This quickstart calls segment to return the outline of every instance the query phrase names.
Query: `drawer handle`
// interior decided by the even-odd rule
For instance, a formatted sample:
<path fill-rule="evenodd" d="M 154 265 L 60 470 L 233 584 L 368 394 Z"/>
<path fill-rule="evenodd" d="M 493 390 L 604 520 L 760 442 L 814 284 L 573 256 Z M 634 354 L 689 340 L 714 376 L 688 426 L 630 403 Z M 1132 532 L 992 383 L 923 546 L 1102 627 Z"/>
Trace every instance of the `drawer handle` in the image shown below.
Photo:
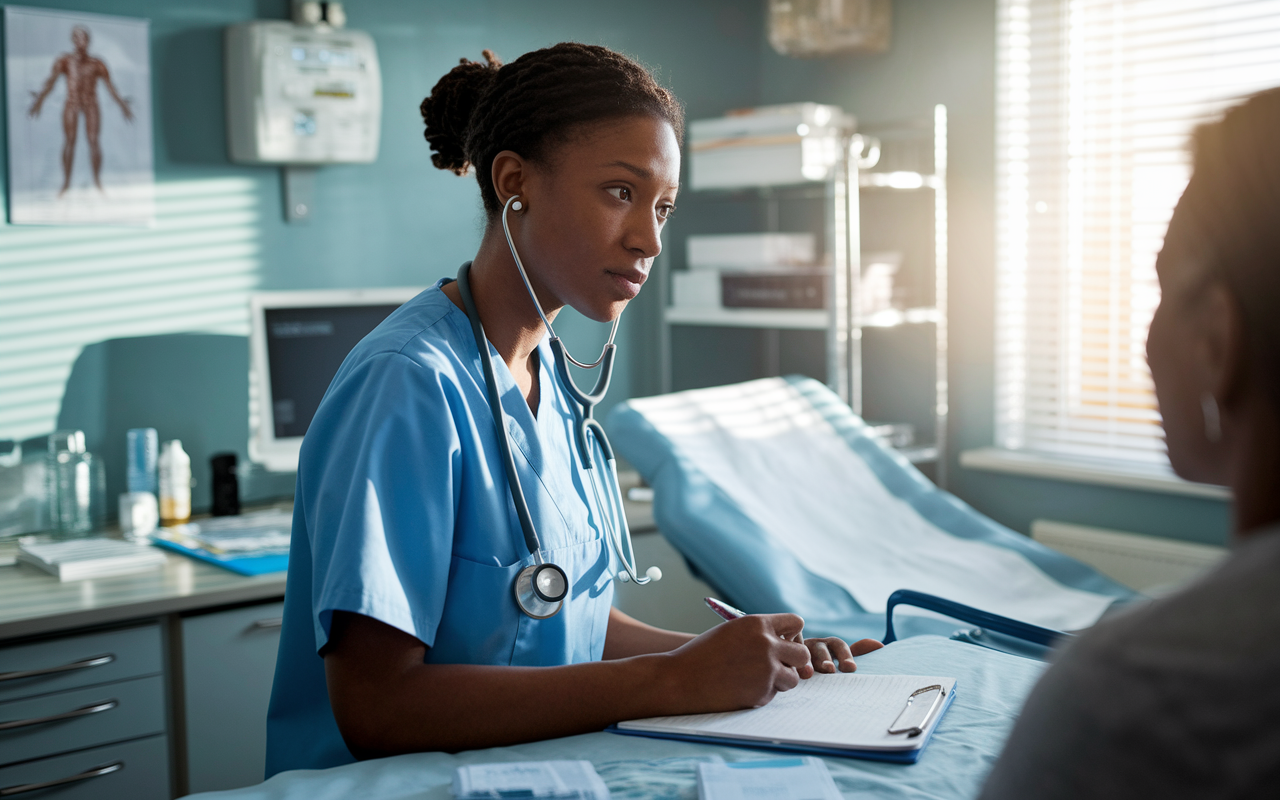
<path fill-rule="evenodd" d="M 119 704 L 117 700 L 113 699 L 85 706 L 69 711 L 41 717 L 10 721 L 0 722 L 0 731 L 6 731 L 29 726 L 81 717 L 104 712 L 116 708 Z"/>
<path fill-rule="evenodd" d="M 254 629 L 272 629 L 281 628 L 283 623 L 283 617 L 273 617 L 257 620 L 250 627 Z"/>
<path fill-rule="evenodd" d="M 57 666 L 33 670 L 0 673 L 0 682 L 49 675 L 95 667 L 112 663 L 117 657 L 113 654 L 104 654 Z"/>
<path fill-rule="evenodd" d="M 0 797 L 8 797 L 66 784 L 87 780 L 120 771 L 125 767 L 124 761 L 116 761 L 111 763 L 90 769 L 83 772 L 49 781 L 17 785 L 0 788 Z"/>

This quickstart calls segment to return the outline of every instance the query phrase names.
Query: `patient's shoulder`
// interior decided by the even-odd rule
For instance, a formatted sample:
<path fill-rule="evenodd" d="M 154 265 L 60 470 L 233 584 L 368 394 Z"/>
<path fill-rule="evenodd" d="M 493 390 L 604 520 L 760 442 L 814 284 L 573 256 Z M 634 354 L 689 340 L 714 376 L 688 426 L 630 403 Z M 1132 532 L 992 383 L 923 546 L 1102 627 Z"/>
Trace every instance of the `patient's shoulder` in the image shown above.
<path fill-rule="evenodd" d="M 1280 796 L 1280 724 L 1280 694 L 1273 689 L 1280 662 L 1280 535 L 1279 531 L 1247 542 L 1220 567 L 1179 594 L 1127 611 L 1085 632 L 1062 650 L 1031 695 L 984 792 L 983 798 Z"/>
<path fill-rule="evenodd" d="M 1280 638 L 1271 634 L 1280 630 L 1280 528 L 1254 535 L 1237 548 L 1222 564 L 1180 592 L 1120 614 L 1092 629 L 1082 642 L 1082 654 L 1094 654 L 1111 659 L 1120 654 L 1122 661 L 1176 651 L 1186 652 L 1188 645 L 1245 660 L 1263 660 L 1280 667 Z"/>

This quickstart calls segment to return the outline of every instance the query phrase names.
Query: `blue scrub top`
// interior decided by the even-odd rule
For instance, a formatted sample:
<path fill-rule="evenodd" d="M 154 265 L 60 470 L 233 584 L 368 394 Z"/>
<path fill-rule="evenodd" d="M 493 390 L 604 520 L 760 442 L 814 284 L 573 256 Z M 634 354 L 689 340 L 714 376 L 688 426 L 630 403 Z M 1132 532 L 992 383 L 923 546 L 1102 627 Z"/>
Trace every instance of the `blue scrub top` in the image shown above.
<path fill-rule="evenodd" d="M 535 561 L 525 545 L 503 467 L 478 351 L 468 319 L 441 291 L 442 281 L 399 308 L 354 348 L 337 372 L 307 431 L 300 454 L 282 634 L 268 717 L 266 777 L 285 770 L 326 768 L 354 761 L 339 732 L 329 701 L 320 651 L 328 641 L 333 610 L 366 615 L 412 635 L 427 645 L 426 662 L 532 666 L 560 665 L 601 659 L 613 592 L 609 549 L 586 499 L 590 491 L 573 447 L 573 410 L 556 376 L 547 339 L 539 345 L 540 408 L 535 418 L 500 356 L 490 347 L 517 468 L 543 548 L 568 576 L 572 587 L 560 614 L 538 621 L 519 612 L 512 589 L 519 570 Z M 448 725 L 448 720 L 426 718 L 423 725 Z"/>

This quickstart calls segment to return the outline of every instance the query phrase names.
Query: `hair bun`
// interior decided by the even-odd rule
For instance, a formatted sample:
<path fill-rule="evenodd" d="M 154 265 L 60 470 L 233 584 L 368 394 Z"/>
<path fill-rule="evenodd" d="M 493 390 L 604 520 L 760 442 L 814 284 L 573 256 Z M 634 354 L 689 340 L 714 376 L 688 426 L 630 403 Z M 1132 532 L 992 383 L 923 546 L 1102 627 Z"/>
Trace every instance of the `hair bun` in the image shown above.
<path fill-rule="evenodd" d="M 432 162 L 437 168 L 450 170 L 458 175 L 464 175 L 471 165 L 466 149 L 467 135 L 473 113 L 483 95 L 493 83 L 502 63 L 491 50 L 482 50 L 484 62 L 474 62 L 464 58 L 435 84 L 430 95 L 421 102 L 420 111 L 425 125 L 424 136 L 433 151 Z"/>

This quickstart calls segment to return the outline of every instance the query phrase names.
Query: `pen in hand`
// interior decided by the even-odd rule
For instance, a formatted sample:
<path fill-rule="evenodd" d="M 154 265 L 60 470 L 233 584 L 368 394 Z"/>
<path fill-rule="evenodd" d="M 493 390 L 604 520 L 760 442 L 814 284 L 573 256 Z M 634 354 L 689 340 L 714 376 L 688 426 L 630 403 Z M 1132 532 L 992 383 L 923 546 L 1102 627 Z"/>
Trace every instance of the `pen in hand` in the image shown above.
<path fill-rule="evenodd" d="M 707 597 L 703 600 L 711 610 L 723 619 L 728 621 L 746 616 L 745 612 L 728 605 L 714 598 Z"/>
<path fill-rule="evenodd" d="M 748 615 L 746 613 L 715 598 L 709 597 L 705 597 L 704 601 L 708 607 L 725 621 L 731 621 Z M 792 641 L 803 642 L 803 639 L 798 633 Z M 787 640 L 787 636 L 779 634 L 780 638 Z"/>

